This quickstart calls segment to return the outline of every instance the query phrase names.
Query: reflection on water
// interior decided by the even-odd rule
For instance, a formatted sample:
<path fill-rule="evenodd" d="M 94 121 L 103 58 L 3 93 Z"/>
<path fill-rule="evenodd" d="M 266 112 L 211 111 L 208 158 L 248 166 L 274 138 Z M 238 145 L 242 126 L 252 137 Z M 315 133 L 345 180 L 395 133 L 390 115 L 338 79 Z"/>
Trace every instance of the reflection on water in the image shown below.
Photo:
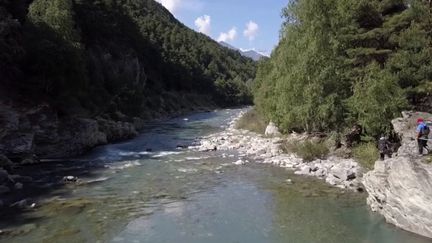
<path fill-rule="evenodd" d="M 370 212 L 366 207 L 364 195 L 351 193 L 332 188 L 315 179 L 299 177 L 283 169 L 256 164 L 233 166 L 236 157 L 221 158 L 222 152 L 202 153 L 177 149 L 177 147 L 191 145 L 197 137 L 220 130 L 238 110 L 225 110 L 217 112 L 204 113 L 150 125 L 140 137 L 124 143 L 100 147 L 87 155 L 72 162 L 54 163 L 28 173 L 38 177 L 40 188 L 48 184 L 49 190 L 41 191 L 37 208 L 0 220 L 0 227 L 5 229 L 0 240 L 4 242 L 207 242 L 403 242 L 429 242 L 425 239 L 405 232 L 385 223 L 381 217 Z M 64 175 L 74 175 L 81 179 L 81 183 L 64 185 L 58 183 Z M 294 184 L 285 183 L 288 178 L 293 180 Z"/>

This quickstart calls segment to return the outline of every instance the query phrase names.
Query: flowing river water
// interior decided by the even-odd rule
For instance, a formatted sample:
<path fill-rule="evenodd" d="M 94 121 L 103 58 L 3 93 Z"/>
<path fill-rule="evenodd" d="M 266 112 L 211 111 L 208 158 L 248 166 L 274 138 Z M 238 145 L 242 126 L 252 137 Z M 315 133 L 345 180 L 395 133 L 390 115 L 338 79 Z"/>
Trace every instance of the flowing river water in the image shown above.
<path fill-rule="evenodd" d="M 0 220 L 0 242 L 108 242 L 193 243 L 198 242 L 243 243 L 328 242 L 350 242 L 409 243 L 431 242 L 429 240 L 404 231 L 386 223 L 382 217 L 369 211 L 365 203 L 365 195 L 333 188 L 316 179 L 297 176 L 285 169 L 254 163 L 238 166 L 232 164 L 237 160 L 235 150 L 224 156 L 222 151 L 199 152 L 176 148 L 180 145 L 185 146 L 192 145 L 196 138 L 222 130 L 240 110 L 235 109 L 196 114 L 149 125 L 142 135 L 127 142 L 99 147 L 85 156 L 68 161 L 51 163 L 24 168 L 22 173 L 35 177 L 33 188 L 28 193 L 37 203 L 33 209 L 3 214 Z M 63 185 L 62 178 L 70 175 L 79 177 L 82 182 Z M 286 179 L 291 179 L 294 183 L 288 184 Z"/>

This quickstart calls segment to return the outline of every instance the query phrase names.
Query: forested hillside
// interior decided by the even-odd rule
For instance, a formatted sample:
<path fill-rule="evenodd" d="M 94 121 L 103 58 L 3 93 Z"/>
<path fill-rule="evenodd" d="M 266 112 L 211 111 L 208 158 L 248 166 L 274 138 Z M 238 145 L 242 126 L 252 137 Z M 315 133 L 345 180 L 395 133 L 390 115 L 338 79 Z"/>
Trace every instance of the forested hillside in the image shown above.
<path fill-rule="evenodd" d="M 151 0 L 0 0 L 1 27 L 0 32 L 0 55 L 2 95 L 20 99 L 24 98 L 33 102 L 44 101 L 53 105 L 62 113 L 72 115 L 77 114 L 90 116 L 120 112 L 129 116 L 145 116 L 154 111 L 174 111 L 196 105 L 201 101 L 207 104 L 230 105 L 242 104 L 252 101 L 246 82 L 254 78 L 256 65 L 250 60 L 231 50 L 221 47 L 211 39 L 184 26 L 159 4 Z"/>
<path fill-rule="evenodd" d="M 78 155 L 97 145 L 134 137 L 145 124 L 144 120 L 182 114 L 186 112 L 212 109 L 218 107 L 252 103 L 250 84 L 255 77 L 256 63 L 227 48 L 222 47 L 215 41 L 186 27 L 178 21 L 161 5 L 153 0 L 0 0 L 0 153 L 18 162 L 31 163 L 37 158 L 54 158 Z"/>
<path fill-rule="evenodd" d="M 259 66 L 254 90 L 256 103 L 259 111 L 265 115 L 267 119 L 275 121 L 284 131 L 306 131 L 310 132 L 336 130 L 358 123 L 364 127 L 367 134 L 375 137 L 390 130 L 390 121 L 404 108 L 425 108 L 423 102 L 432 91 L 432 53 L 431 30 L 432 18 L 430 1 L 416 0 L 407 1 L 401 0 L 298 0 L 290 2 L 283 12 L 285 19 L 281 33 L 281 42 L 273 52 L 270 60 L 264 62 Z"/>

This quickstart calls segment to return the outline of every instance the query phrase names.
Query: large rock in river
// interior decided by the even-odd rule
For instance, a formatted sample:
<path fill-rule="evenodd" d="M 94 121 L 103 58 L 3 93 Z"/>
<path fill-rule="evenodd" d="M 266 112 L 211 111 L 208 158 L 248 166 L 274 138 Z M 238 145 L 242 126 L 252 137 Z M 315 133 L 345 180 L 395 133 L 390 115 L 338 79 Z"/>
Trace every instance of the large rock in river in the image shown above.
<path fill-rule="evenodd" d="M 417 155 L 417 146 L 415 138 L 415 120 L 420 116 L 426 118 L 431 117 L 431 114 L 421 113 L 403 113 L 403 118 L 399 118 L 392 121 L 395 130 L 400 136 L 402 140 L 401 145 L 396 156 L 390 159 L 382 161 L 377 161 L 373 171 L 368 172 L 364 177 L 363 182 L 369 195 L 367 201 L 373 211 L 376 211 L 382 214 L 388 222 L 409 231 L 428 237 L 432 238 L 432 165 L 425 163 L 425 157 Z"/>
<path fill-rule="evenodd" d="M 272 122 L 270 122 L 266 128 L 265 133 L 266 136 L 277 136 L 281 135 L 281 134 L 277 126 Z"/>

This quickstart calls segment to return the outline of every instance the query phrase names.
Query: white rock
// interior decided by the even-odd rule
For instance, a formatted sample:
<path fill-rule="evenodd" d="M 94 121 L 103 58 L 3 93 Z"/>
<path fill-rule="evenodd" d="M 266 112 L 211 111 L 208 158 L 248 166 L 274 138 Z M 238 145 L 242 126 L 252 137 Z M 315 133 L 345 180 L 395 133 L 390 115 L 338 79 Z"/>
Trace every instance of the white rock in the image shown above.
<path fill-rule="evenodd" d="M 270 122 L 266 128 L 265 133 L 266 136 L 279 136 L 282 134 L 279 131 L 278 127 L 272 122 Z"/>
<path fill-rule="evenodd" d="M 432 238 L 432 165 L 423 163 L 417 155 L 417 146 L 414 138 L 415 134 L 415 129 L 410 126 L 412 117 L 408 113 L 404 113 L 404 118 L 399 118 L 392 121 L 394 129 L 402 139 L 402 145 L 398 151 L 398 156 L 382 161 L 376 161 L 374 170 L 365 174 L 363 178 L 363 183 L 368 194 L 367 202 L 373 211 L 377 211 L 385 217 L 388 222 L 409 231 L 428 237 Z M 419 114 L 424 117 L 431 116 L 430 114 Z"/>
<path fill-rule="evenodd" d="M 246 162 L 242 160 L 239 160 L 233 163 L 235 165 L 245 165 L 246 163 Z"/>

